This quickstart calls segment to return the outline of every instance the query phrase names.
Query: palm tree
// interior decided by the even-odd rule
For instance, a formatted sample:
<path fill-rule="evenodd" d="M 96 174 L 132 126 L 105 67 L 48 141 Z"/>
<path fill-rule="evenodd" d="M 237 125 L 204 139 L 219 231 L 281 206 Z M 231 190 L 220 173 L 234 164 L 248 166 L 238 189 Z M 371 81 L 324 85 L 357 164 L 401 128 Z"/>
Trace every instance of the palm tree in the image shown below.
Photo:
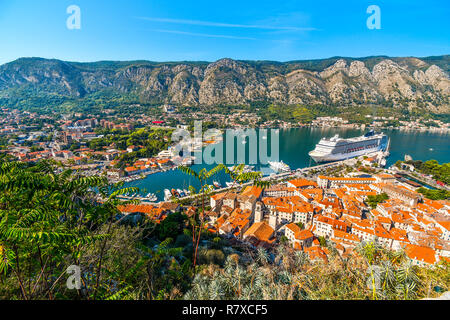
<path fill-rule="evenodd" d="M 367 264 L 367 273 L 371 274 L 367 282 L 368 288 L 372 290 L 372 299 L 378 299 L 379 297 L 388 298 L 394 298 L 398 297 L 402 299 L 409 299 L 416 296 L 420 279 L 419 279 L 417 266 L 412 265 L 411 261 L 407 260 L 403 250 L 395 251 L 385 250 L 376 242 L 365 243 L 363 241 L 356 249 L 364 258 Z"/>
<path fill-rule="evenodd" d="M 360 254 L 365 260 L 367 264 L 367 271 L 370 275 L 370 279 L 368 281 L 367 285 L 372 291 L 372 299 L 377 300 L 377 289 L 379 288 L 380 278 L 380 270 L 379 266 L 375 265 L 375 262 L 377 262 L 381 252 L 381 248 L 378 242 L 362 242 L 356 247 L 356 251 L 360 253 Z"/>
<path fill-rule="evenodd" d="M 398 294 L 402 299 L 408 299 L 413 298 L 416 294 L 419 281 L 417 266 L 413 265 L 411 261 L 405 261 L 398 269 L 396 273 L 396 285 L 395 287 Z"/>

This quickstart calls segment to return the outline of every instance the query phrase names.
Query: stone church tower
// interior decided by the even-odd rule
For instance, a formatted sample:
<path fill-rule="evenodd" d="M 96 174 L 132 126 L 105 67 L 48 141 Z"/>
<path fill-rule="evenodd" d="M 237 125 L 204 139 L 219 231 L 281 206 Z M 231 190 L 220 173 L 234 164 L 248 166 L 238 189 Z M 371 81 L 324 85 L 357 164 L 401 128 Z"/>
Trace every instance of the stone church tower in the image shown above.
<path fill-rule="evenodd" d="M 254 217 L 255 223 L 263 221 L 264 217 L 263 209 L 262 207 L 262 203 L 258 201 L 256 204 L 255 209 L 255 219 Z"/>
<path fill-rule="evenodd" d="M 278 216 L 276 210 L 275 212 L 271 212 L 269 216 L 269 224 L 275 231 L 277 228 L 277 224 Z"/>

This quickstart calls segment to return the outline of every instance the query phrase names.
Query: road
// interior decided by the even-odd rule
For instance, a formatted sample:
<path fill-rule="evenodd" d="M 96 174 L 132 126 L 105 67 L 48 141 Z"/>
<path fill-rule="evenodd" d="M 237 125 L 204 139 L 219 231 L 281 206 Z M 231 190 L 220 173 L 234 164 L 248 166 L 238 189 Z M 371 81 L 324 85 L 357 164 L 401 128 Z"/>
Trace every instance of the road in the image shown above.
<path fill-rule="evenodd" d="M 431 186 L 437 189 L 443 189 L 449 191 L 450 191 L 450 187 L 446 185 L 444 186 L 438 185 L 435 180 L 424 177 L 419 176 L 415 176 L 410 173 L 412 172 L 408 172 L 403 170 L 398 170 L 396 171 L 400 174 L 403 174 L 413 179 L 418 180 L 418 181 Z"/>

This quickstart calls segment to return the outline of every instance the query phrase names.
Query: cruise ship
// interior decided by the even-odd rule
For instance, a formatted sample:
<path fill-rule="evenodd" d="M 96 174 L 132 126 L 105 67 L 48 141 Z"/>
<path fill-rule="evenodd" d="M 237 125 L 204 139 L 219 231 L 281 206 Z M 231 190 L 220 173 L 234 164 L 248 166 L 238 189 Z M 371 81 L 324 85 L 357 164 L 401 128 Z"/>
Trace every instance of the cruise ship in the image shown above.
<path fill-rule="evenodd" d="M 370 153 L 387 150 L 389 142 L 388 136 L 382 133 L 376 133 L 372 130 L 364 135 L 363 136 L 345 139 L 341 138 L 337 135 L 328 139 L 322 138 L 313 151 L 309 152 L 309 156 L 317 163 L 339 161 L 364 155 Z"/>

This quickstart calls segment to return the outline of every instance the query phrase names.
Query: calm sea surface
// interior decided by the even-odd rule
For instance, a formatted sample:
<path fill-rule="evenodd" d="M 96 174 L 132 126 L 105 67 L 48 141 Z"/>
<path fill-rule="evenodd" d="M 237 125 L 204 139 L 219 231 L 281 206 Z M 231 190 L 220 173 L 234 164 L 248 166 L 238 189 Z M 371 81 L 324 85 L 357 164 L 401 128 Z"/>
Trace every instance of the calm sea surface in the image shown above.
<path fill-rule="evenodd" d="M 412 131 L 388 130 L 383 130 L 391 138 L 390 156 L 387 160 L 387 168 L 399 160 L 403 160 L 406 153 L 411 155 L 414 160 L 425 160 L 434 159 L 440 162 L 450 162 L 450 134 Z M 308 167 L 316 164 L 308 157 L 308 152 L 312 150 L 322 137 L 331 137 L 337 134 L 345 138 L 353 137 L 362 135 L 365 131 L 354 129 L 326 128 L 300 128 L 292 129 L 280 130 L 280 144 L 279 149 L 280 159 L 294 169 Z M 163 200 L 163 190 L 175 188 L 187 189 L 189 185 L 198 186 L 195 180 L 177 170 L 148 175 L 145 179 L 128 183 L 126 186 L 135 186 L 140 188 L 142 195 L 151 192 L 156 194 L 159 200 Z M 221 174 L 213 180 L 220 182 L 224 187 L 226 181 L 229 181 L 225 174 Z M 203 168 L 211 169 L 215 165 L 193 165 L 191 168 L 197 171 Z M 256 169 L 268 174 L 272 172 L 268 167 L 261 167 L 257 165 Z M 267 141 L 270 147 L 270 134 Z M 220 144 L 216 146 L 220 148 L 224 146 Z M 248 164 L 248 156 L 246 161 Z M 234 164 L 226 164 L 230 166 Z"/>

